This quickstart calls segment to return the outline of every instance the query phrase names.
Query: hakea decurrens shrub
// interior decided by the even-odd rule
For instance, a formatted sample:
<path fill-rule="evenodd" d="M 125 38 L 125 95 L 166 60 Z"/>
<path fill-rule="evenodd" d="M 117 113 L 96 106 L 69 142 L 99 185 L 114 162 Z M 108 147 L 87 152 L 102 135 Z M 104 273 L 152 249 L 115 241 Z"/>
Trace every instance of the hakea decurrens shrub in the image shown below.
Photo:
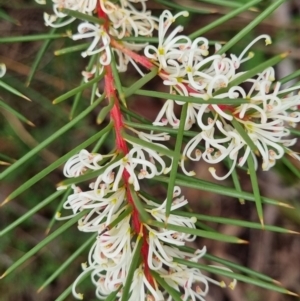
<path fill-rule="evenodd" d="M 170 213 L 166 212 L 166 202 L 156 203 L 144 196 L 140 184 L 159 175 L 170 173 L 173 162 L 172 157 L 128 140 L 123 133 L 124 125 L 111 65 L 113 56 L 118 72 L 125 72 L 130 62 L 142 77 L 146 71 L 157 67 L 157 74 L 171 94 L 190 97 L 184 122 L 184 130 L 194 129 L 197 133 L 183 148 L 179 164 L 183 173 L 194 177 L 196 172 L 188 170 L 184 162 L 204 160 L 212 166 L 208 169 L 213 177 L 220 180 L 226 179 L 236 166 L 245 166 L 250 155 L 257 169 L 257 155 L 262 159 L 262 170 L 268 170 L 286 153 L 299 160 L 299 155 L 289 149 L 297 140 L 290 138 L 289 127 L 294 127 L 300 120 L 300 113 L 296 110 L 300 103 L 300 96 L 292 92 L 298 88 L 282 89 L 280 82 L 275 83 L 274 69 L 269 67 L 247 77 L 247 71 L 240 71 L 242 64 L 253 57 L 253 53 L 249 51 L 253 44 L 264 38 L 266 44 L 272 43 L 268 35 L 259 36 L 244 49 L 240 55 L 219 54 L 222 47 L 216 43 L 213 50 L 209 49 L 209 41 L 202 36 L 192 40 L 182 33 L 183 26 L 171 27 L 178 17 L 187 17 L 188 12 L 180 12 L 174 15 L 168 10 L 163 11 L 159 18 L 153 17 L 146 7 L 146 1 L 68 0 L 53 0 L 53 14 L 44 14 L 45 24 L 52 27 L 60 27 L 72 23 L 76 18 L 68 15 L 68 9 L 99 18 L 99 23 L 84 21 L 78 25 L 77 32 L 70 37 L 74 40 L 86 40 L 91 42 L 81 57 L 98 55 L 98 62 L 90 72 L 82 71 L 85 82 L 104 73 L 104 91 L 97 91 L 97 95 L 104 94 L 111 104 L 110 118 L 114 124 L 115 138 L 115 150 L 109 154 L 91 153 L 84 149 L 68 160 L 64 168 L 64 176 L 74 178 L 92 171 L 99 171 L 99 175 L 89 185 L 89 190 L 84 191 L 80 186 L 72 186 L 73 191 L 64 204 L 64 208 L 72 211 L 71 215 L 57 219 L 71 218 L 86 209 L 86 215 L 79 220 L 78 227 L 80 231 L 98 233 L 97 239 L 91 249 L 83 272 L 74 283 L 73 293 L 79 300 L 83 296 L 75 290 L 77 283 L 85 274 L 90 273 L 99 299 L 105 299 L 114 292 L 119 300 L 123 300 L 123 287 L 129 274 L 133 273 L 132 282 L 129 288 L 129 301 L 154 301 L 173 300 L 172 293 L 161 284 L 166 283 L 171 289 L 180 292 L 182 300 L 205 300 L 210 282 L 225 288 L 225 283 L 214 280 L 202 274 L 200 270 L 177 263 L 174 258 L 184 259 L 197 262 L 207 252 L 205 247 L 192 253 L 182 250 L 186 242 L 194 241 L 197 236 L 158 226 L 166 223 L 191 229 L 195 228 L 196 218 L 179 216 L 173 212 L 189 203 L 175 185 Z M 187 102 L 178 100 L 167 99 L 153 122 L 154 125 L 178 128 L 181 121 L 175 113 L 175 106 L 182 106 Z M 171 137 L 165 133 L 158 134 L 139 132 L 132 128 L 127 128 L 142 140 L 167 150 L 166 142 Z M 158 35 L 158 46 L 141 43 L 123 42 L 122 37 L 153 36 Z M 213 165 L 225 160 L 231 162 L 231 168 L 225 176 L 218 176 Z M 229 104 L 216 104 L 223 99 L 227 99 Z M 213 98 L 216 103 L 205 103 Z M 228 286 L 234 289 L 234 281 Z"/>

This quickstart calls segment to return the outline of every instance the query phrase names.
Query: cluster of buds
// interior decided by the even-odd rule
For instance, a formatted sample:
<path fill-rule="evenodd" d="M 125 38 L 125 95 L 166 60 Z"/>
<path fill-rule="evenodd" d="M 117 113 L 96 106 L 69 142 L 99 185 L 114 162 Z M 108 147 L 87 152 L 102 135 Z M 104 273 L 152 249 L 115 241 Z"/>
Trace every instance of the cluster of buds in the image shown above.
<path fill-rule="evenodd" d="M 217 43 L 213 54 L 209 52 L 209 41 L 202 37 L 192 40 L 187 36 L 179 34 L 183 29 L 182 25 L 170 30 L 171 25 L 179 16 L 187 16 L 188 12 L 181 12 L 173 16 L 170 11 L 165 10 L 158 19 L 146 10 L 145 0 L 53 0 L 54 15 L 45 14 L 46 25 L 57 27 L 72 23 L 75 19 L 70 12 L 75 11 L 95 18 L 95 14 L 101 22 L 92 23 L 92 18 L 79 24 L 77 33 L 71 36 L 73 40 L 91 39 L 91 43 L 81 55 L 85 57 L 96 55 L 100 58 L 91 72 L 82 72 L 86 81 L 100 73 L 104 73 L 104 93 L 111 104 L 110 117 L 114 124 L 116 148 L 113 153 L 104 155 L 83 150 L 68 160 L 64 169 L 64 176 L 74 178 L 96 171 L 98 176 L 89 185 L 89 190 L 85 191 L 80 186 L 72 186 L 73 192 L 64 204 L 64 208 L 72 210 L 73 214 L 58 219 L 72 218 L 84 210 L 87 214 L 79 220 L 79 231 L 97 233 L 97 239 L 90 251 L 83 273 L 76 280 L 73 287 L 73 295 L 81 300 L 82 295 L 76 292 L 76 285 L 83 275 L 90 272 L 99 299 L 104 299 L 114 293 L 117 299 L 124 301 L 123 294 L 128 294 L 129 301 L 154 301 L 173 300 L 169 290 L 182 294 L 181 300 L 203 300 L 207 294 L 209 281 L 225 288 L 225 283 L 216 281 L 202 274 L 200 270 L 177 263 L 176 258 L 196 262 L 206 253 L 206 247 L 191 254 L 182 247 L 196 238 L 188 231 L 178 231 L 168 228 L 168 224 L 181 229 L 195 229 L 196 218 L 177 216 L 175 211 L 186 206 L 188 202 L 181 194 L 180 187 L 174 186 L 172 208 L 167 210 L 167 200 L 157 203 L 145 196 L 141 188 L 142 179 L 151 179 L 170 172 L 174 163 L 172 157 L 165 156 L 149 147 L 125 139 L 124 125 L 111 64 L 115 64 L 119 72 L 125 72 L 130 61 L 139 73 L 145 75 L 138 65 L 147 69 L 158 68 L 158 75 L 174 97 L 166 101 L 154 121 L 153 125 L 178 127 L 182 121 L 186 131 L 194 127 L 199 131 L 184 147 L 180 164 L 185 175 L 194 176 L 194 171 L 187 171 L 183 161 L 187 158 L 195 162 L 202 159 L 212 165 L 228 159 L 232 162 L 230 171 L 223 177 L 217 176 L 213 166 L 209 170 L 214 178 L 221 180 L 227 178 L 236 166 L 244 166 L 251 155 L 257 167 L 256 155 L 262 156 L 262 169 L 267 170 L 286 153 L 300 160 L 298 155 L 289 149 L 297 140 L 289 138 L 289 127 L 294 127 L 300 120 L 300 114 L 297 110 L 300 100 L 299 95 L 293 95 L 294 88 L 280 90 L 280 83 L 275 83 L 274 69 L 270 67 L 245 77 L 248 72 L 237 72 L 242 63 L 254 56 L 249 50 L 258 40 L 265 39 L 267 45 L 271 43 L 270 36 L 262 35 L 249 44 L 239 56 L 221 54 L 222 47 Z M 160 142 L 170 139 L 167 134 L 144 133 L 129 129 L 148 145 L 157 146 L 162 149 L 168 147 Z M 125 37 L 150 36 L 158 29 L 158 46 L 120 41 Z M 187 102 L 175 100 L 177 95 L 189 98 L 186 120 L 179 120 L 175 113 L 175 106 L 181 106 Z M 221 105 L 216 101 L 227 98 L 229 104 Z M 235 280 L 228 286 L 235 287 Z M 128 284 L 129 274 L 133 282 Z M 144 55 L 138 54 L 143 49 Z M 62 17 L 63 22 L 57 22 Z"/>

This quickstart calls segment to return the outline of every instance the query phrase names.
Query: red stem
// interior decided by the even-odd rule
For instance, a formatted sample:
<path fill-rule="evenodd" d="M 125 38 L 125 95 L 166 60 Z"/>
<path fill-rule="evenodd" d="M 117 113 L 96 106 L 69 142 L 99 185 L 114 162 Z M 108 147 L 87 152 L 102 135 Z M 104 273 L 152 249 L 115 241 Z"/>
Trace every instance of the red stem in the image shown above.
<path fill-rule="evenodd" d="M 111 118 L 114 122 L 114 125 L 117 151 L 125 154 L 126 156 L 129 152 L 129 150 L 125 140 L 123 138 L 121 133 L 124 128 L 124 125 L 122 115 L 120 108 L 119 100 L 116 94 L 114 80 L 111 66 L 105 66 L 105 74 L 104 78 L 105 84 L 105 92 L 109 102 L 113 101 L 114 105 L 110 113 Z M 146 238 L 148 234 L 144 226 L 142 226 L 137 209 L 135 208 L 132 196 L 130 192 L 129 185 L 130 174 L 125 169 L 122 175 L 126 190 L 127 201 L 133 206 L 132 220 L 133 228 L 136 234 L 140 234 L 141 230 L 143 235 L 143 242 L 141 252 L 143 260 L 145 276 L 146 276 L 149 282 L 153 284 L 153 279 L 151 275 L 147 260 L 149 251 L 149 246 Z M 109 25 L 109 20 L 105 12 L 101 9 L 100 2 L 98 2 L 97 7 L 97 13 L 99 18 L 104 18 L 105 20 L 104 27 L 108 33 Z M 153 65 L 150 61 L 143 57 L 131 51 L 130 52 L 135 60 L 142 58 L 138 61 L 147 68 L 151 69 Z M 125 50 L 126 54 L 128 52 Z"/>

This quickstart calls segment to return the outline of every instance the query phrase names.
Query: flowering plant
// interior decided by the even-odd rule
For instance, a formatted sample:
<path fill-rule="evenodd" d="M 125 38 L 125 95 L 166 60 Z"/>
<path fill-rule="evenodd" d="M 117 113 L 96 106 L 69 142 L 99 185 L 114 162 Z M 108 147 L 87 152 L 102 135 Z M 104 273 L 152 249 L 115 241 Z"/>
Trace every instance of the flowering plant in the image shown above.
<path fill-rule="evenodd" d="M 88 68 L 82 72 L 82 84 L 55 99 L 52 103 L 57 104 L 75 95 L 73 114 L 85 89 L 91 86 L 90 105 L 62 128 L 1 173 L 1 179 L 7 176 L 32 156 L 105 102 L 97 117 L 98 132 L 23 184 L 5 199 L 4 204 L 16 197 L 63 163 L 63 174 L 67 179 L 58 184 L 58 191 L 44 201 L 42 206 L 65 194 L 55 216 L 56 220 L 69 220 L 13 264 L 4 272 L 3 277 L 10 273 L 44 246 L 77 221 L 79 231 L 95 233 L 80 249 L 80 253 L 93 242 L 82 271 L 68 290 L 56 300 L 63 300 L 70 289 L 77 300 L 84 298 L 76 286 L 89 274 L 98 299 L 127 301 L 144 300 L 160 301 L 165 300 L 205 300 L 211 283 L 225 289 L 234 289 L 239 280 L 291 295 L 296 294 L 274 283 L 273 279 L 225 260 L 207 254 L 207 247 L 196 248 L 193 242 L 199 237 L 239 244 L 248 242 L 237 237 L 217 232 L 201 223 L 202 216 L 193 210 L 181 190 L 183 186 L 234 196 L 241 200 L 254 201 L 260 223 L 238 222 L 241 226 L 258 227 L 273 231 L 294 232 L 281 228 L 264 224 L 263 203 L 289 207 L 286 203 L 262 197 L 258 186 L 257 169 L 267 171 L 287 155 L 299 161 L 300 157 L 292 148 L 298 140 L 291 136 L 300 119 L 298 85 L 282 89 L 284 83 L 297 75 L 291 75 L 276 82 L 274 66 L 289 54 L 284 52 L 245 71 L 243 66 L 255 56 L 250 50 L 263 39 L 266 45 L 272 44 L 270 36 L 264 34 L 257 37 L 237 55 L 230 53 L 229 49 L 284 1 L 276 1 L 226 44 L 210 41 L 201 35 L 206 31 L 201 29 L 187 36 L 182 25 L 176 25 L 177 21 L 189 17 L 189 11 L 181 10 L 175 14 L 165 9 L 156 17 L 147 9 L 146 0 L 93 0 L 52 0 L 52 13 L 44 13 L 45 25 L 57 29 L 76 24 L 76 33 L 67 32 L 68 38 L 85 43 L 59 50 L 59 54 L 82 51 L 79 57 L 90 59 Z M 134 113 L 127 99 L 133 94 L 163 98 L 164 102 L 154 119 L 150 121 Z M 214 180 L 223 181 L 231 176 L 235 188 L 201 180 L 190 166 L 198 161 L 205 161 L 209 166 L 208 170 Z M 237 168 L 246 169 L 250 176 L 253 194 L 242 191 L 237 176 Z M 127 88 L 123 83 L 121 74 L 133 68 L 140 78 Z M 154 78 L 158 78 L 167 93 L 140 89 Z M 233 10 L 232 17 L 255 6 L 262 1 L 254 0 Z M 113 138 L 109 151 L 98 151 L 112 134 Z M 222 161 L 228 166 L 228 172 L 222 176 L 216 168 Z M 155 189 L 165 185 L 165 198 L 155 196 Z M 26 218 L 22 217 L 2 231 L 2 236 Z M 222 265 L 206 265 L 199 263 L 204 257 Z M 227 277 L 225 281 L 209 276 L 204 272 L 209 272 Z M 38 205 L 27 214 L 27 218 L 42 207 Z M 42 286 L 40 290 L 55 278 L 55 273 Z M 72 262 L 75 255 L 63 265 L 62 269 Z M 222 218 L 214 217 L 213 221 L 222 223 Z M 4 75 L 6 68 L 2 65 L 0 75 Z M 220 20 L 228 20 L 226 15 Z"/>

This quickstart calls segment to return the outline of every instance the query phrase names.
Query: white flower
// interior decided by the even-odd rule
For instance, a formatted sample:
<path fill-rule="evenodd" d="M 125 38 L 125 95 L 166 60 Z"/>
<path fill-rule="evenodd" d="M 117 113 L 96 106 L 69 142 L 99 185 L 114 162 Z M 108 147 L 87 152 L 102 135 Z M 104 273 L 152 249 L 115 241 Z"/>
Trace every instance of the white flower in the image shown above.
<path fill-rule="evenodd" d="M 158 60 L 161 69 L 165 71 L 170 74 L 176 72 L 180 67 L 177 61 L 182 56 L 182 52 L 178 47 L 185 45 L 190 45 L 191 43 L 190 39 L 186 36 L 177 36 L 177 34 L 183 30 L 183 26 L 179 26 L 174 29 L 166 39 L 165 38 L 167 32 L 171 24 L 181 15 L 188 16 L 188 12 L 180 12 L 173 16 L 170 11 L 164 10 L 159 19 L 159 23 L 158 34 L 159 43 L 157 48 L 151 45 L 147 46 L 144 51 L 146 57 L 151 59 Z"/>
<path fill-rule="evenodd" d="M 0 78 L 4 76 L 6 72 L 6 65 L 4 63 L 0 63 Z"/>
<path fill-rule="evenodd" d="M 185 241 L 193 241 L 195 238 L 195 236 L 173 230 L 161 229 L 156 230 L 148 225 L 145 225 L 149 232 L 148 244 L 149 244 L 148 260 L 148 264 L 150 268 L 154 270 L 158 270 L 162 268 L 163 264 L 171 267 L 173 266 L 172 259 L 169 255 L 165 248 L 165 243 L 172 246 L 183 246 L 185 243 Z M 145 198 L 141 196 L 141 197 L 146 203 L 155 208 L 146 210 L 151 214 L 154 219 L 160 222 L 166 222 L 166 200 L 160 205 Z M 182 217 L 174 214 L 170 214 L 168 218 L 168 224 L 184 227 L 190 228 L 194 229 L 196 220 L 195 218 Z M 183 196 L 179 197 L 181 192 L 180 188 L 177 185 L 174 189 L 173 201 L 171 208 L 171 212 L 186 205 L 188 202 Z"/>
<path fill-rule="evenodd" d="M 108 15 L 110 20 L 111 20 L 112 26 L 110 29 L 110 33 L 114 36 L 120 39 L 127 36 L 151 36 L 153 31 L 155 27 L 155 19 L 151 15 L 150 11 L 143 12 L 141 13 L 137 11 L 130 10 L 122 8 L 117 8 Z"/>
<path fill-rule="evenodd" d="M 134 274 L 133 279 L 130 290 L 131 294 L 131 295 L 128 301 L 164 301 L 165 299 L 161 291 L 157 289 L 153 288 L 153 287 L 149 282 L 146 277 L 143 270 L 143 267 L 140 265 L 136 270 Z"/>
<path fill-rule="evenodd" d="M 161 238 L 161 240 L 168 241 L 169 238 L 176 241 L 175 244 L 182 244 L 182 241 L 193 241 L 195 238 L 195 236 L 184 233 L 181 233 L 171 230 L 160 229 L 162 230 L 155 234 Z M 167 199 L 160 205 L 154 202 L 144 199 L 148 205 L 155 207 L 152 209 L 146 209 L 152 216 L 156 220 L 160 222 L 166 222 L 166 209 Z M 195 229 L 196 218 L 192 218 L 182 217 L 171 213 L 168 217 L 168 224 L 189 228 Z M 173 200 L 171 206 L 171 212 L 184 206 L 189 202 L 184 198 L 184 196 L 179 197 L 181 190 L 177 185 L 174 188 Z"/>
<path fill-rule="evenodd" d="M 123 177 L 124 172 L 128 174 L 128 182 L 133 185 L 135 190 L 138 191 L 140 188 L 139 179 L 148 178 L 152 178 L 156 175 L 158 175 L 165 171 L 166 167 L 164 162 L 160 156 L 154 151 L 143 147 L 136 144 L 134 144 L 133 147 L 126 156 L 111 165 L 106 167 L 104 172 L 98 177 L 94 185 L 94 189 L 98 189 L 102 182 L 107 185 L 112 183 L 112 190 L 115 191 L 118 189 L 120 181 Z M 161 165 L 161 170 L 157 169 L 154 159 Z M 139 165 L 139 175 L 135 175 L 135 171 Z M 145 152 L 149 154 L 150 160 L 146 160 Z M 115 169 L 118 169 L 118 172 L 114 172 Z"/>
<path fill-rule="evenodd" d="M 99 53 L 106 56 L 107 57 L 100 62 L 103 64 L 108 65 L 111 61 L 110 42 L 110 38 L 106 31 L 102 25 L 96 24 L 95 25 L 87 22 L 85 22 L 78 25 L 78 33 L 73 35 L 72 38 L 74 40 L 84 39 L 89 38 L 93 38 L 93 41 L 85 52 L 82 52 L 82 56 L 84 57 Z"/>
<path fill-rule="evenodd" d="M 170 99 L 168 99 L 164 104 L 153 123 L 153 125 L 162 126 L 169 124 L 174 128 L 178 128 L 179 126 L 179 121 L 174 112 L 174 101 Z M 166 116 L 166 118 L 162 118 L 165 114 Z"/>
<path fill-rule="evenodd" d="M 134 254 L 135 248 L 131 242 L 131 227 L 129 222 L 130 215 L 123 220 L 114 228 L 103 233 L 101 229 L 98 230 L 100 234 L 96 241 L 90 250 L 89 255 L 89 270 L 92 271 L 91 277 L 93 282 L 96 287 L 96 296 L 101 300 L 106 298 L 111 293 L 115 291 L 125 282 L 132 259 L 132 254 Z M 118 295 L 122 294 L 120 291 Z"/>
<path fill-rule="evenodd" d="M 78 230 L 85 232 L 92 232 L 99 231 L 99 229 L 102 229 L 104 224 L 107 225 L 123 211 L 126 207 L 121 207 L 124 203 L 126 199 L 126 192 L 124 187 L 120 188 L 115 192 L 108 188 L 102 191 L 97 192 L 94 190 L 87 191 L 83 191 L 76 185 L 72 186 L 74 194 L 69 195 L 67 199 L 63 205 L 63 208 L 67 210 L 70 209 L 74 212 L 72 215 L 60 217 L 60 212 L 57 213 L 56 218 L 58 220 L 62 220 L 69 219 L 77 215 L 81 211 L 86 209 L 91 210 L 87 214 L 78 221 Z"/>
<path fill-rule="evenodd" d="M 86 209 L 91 209 L 89 213 L 78 221 L 78 230 L 85 232 L 90 232 L 99 231 L 99 230 L 104 222 L 107 225 L 111 223 L 126 207 L 121 207 L 124 203 L 126 199 L 125 197 L 126 193 L 125 188 L 121 187 L 116 192 L 110 193 L 113 191 L 108 190 L 105 197 L 101 197 L 96 194 L 94 190 L 87 193 L 82 193 L 82 197 L 86 194 L 90 194 L 94 196 L 90 199 L 90 203 L 87 202 L 81 206 L 81 210 Z"/>
<path fill-rule="evenodd" d="M 80 154 L 75 155 L 69 159 L 66 163 L 64 167 L 64 171 L 63 172 L 66 177 L 70 178 L 79 176 L 89 169 L 94 170 L 99 169 L 103 166 L 98 165 L 98 162 L 102 160 L 103 156 L 100 154 L 94 153 L 96 154 L 90 153 L 86 150 L 82 150 L 78 153 Z"/>
<path fill-rule="evenodd" d="M 170 286 L 174 288 L 175 290 L 179 291 L 183 290 L 184 293 L 181 297 L 182 301 L 187 301 L 191 300 L 196 301 L 196 300 L 205 301 L 205 296 L 207 295 L 209 288 L 208 282 L 211 282 L 221 287 L 225 287 L 226 286 L 224 282 L 218 282 L 202 274 L 200 270 L 195 268 L 186 268 L 179 271 L 170 272 L 167 274 L 162 276 Z M 173 299 L 169 298 L 168 301 Z"/>
<path fill-rule="evenodd" d="M 55 14 L 51 15 L 44 13 L 45 26 L 50 26 L 56 28 L 65 26 L 73 22 L 76 18 L 72 17 L 63 22 L 55 23 L 56 22 L 58 18 L 65 18 L 67 15 L 61 12 L 61 9 L 68 9 L 80 12 L 85 14 L 92 15 L 94 10 L 96 9 L 97 4 L 97 0 L 52 0 L 53 4 L 53 9 L 54 13 Z"/>
<path fill-rule="evenodd" d="M 271 39 L 269 35 L 263 34 L 254 39 L 242 52 L 237 59 L 235 56 L 232 56 L 233 59 L 235 64 L 236 68 L 239 68 L 240 64 L 246 61 L 252 57 L 252 55 L 251 54 L 249 58 L 249 56 L 245 58 L 244 57 L 247 52 L 256 42 L 262 39 L 265 39 L 265 44 L 268 45 L 272 43 Z"/>
<path fill-rule="evenodd" d="M 131 253 L 131 229 L 130 220 L 131 216 L 130 215 L 125 218 L 117 225 L 111 229 L 100 235 L 97 239 L 93 257 L 94 261 L 98 264 L 102 264 L 102 265 L 110 260 L 112 260 L 116 266 L 121 265 L 127 260 Z"/>

